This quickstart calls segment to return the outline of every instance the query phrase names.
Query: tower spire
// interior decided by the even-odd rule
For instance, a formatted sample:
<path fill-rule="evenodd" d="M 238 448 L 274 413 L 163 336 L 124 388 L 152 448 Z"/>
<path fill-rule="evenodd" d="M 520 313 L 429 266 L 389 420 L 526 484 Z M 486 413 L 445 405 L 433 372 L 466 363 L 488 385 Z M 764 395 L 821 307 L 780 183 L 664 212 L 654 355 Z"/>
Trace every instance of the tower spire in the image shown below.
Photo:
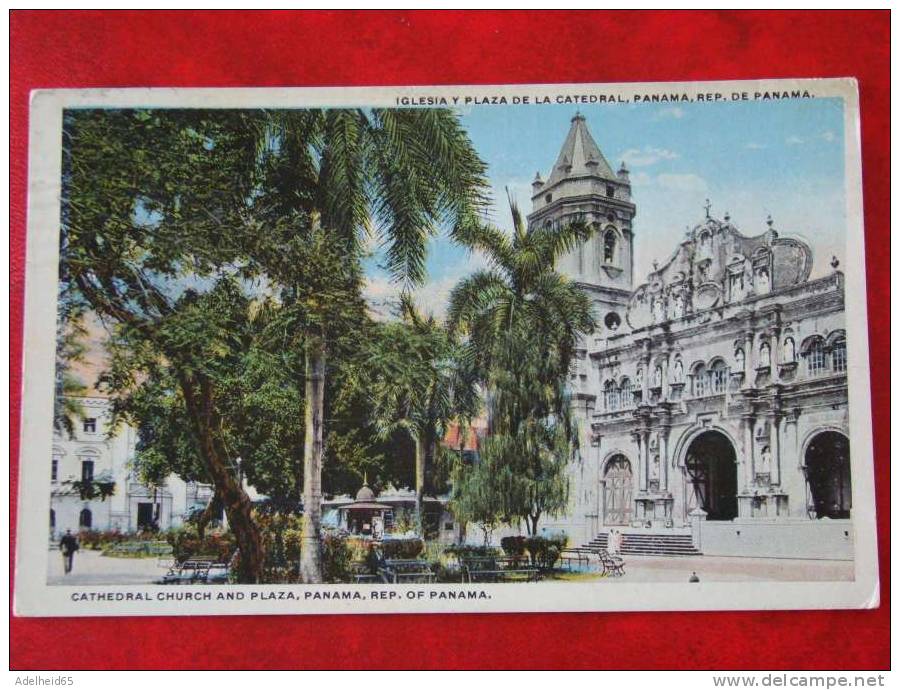
<path fill-rule="evenodd" d="M 570 128 L 550 175 L 545 186 L 549 187 L 566 178 L 591 176 L 611 180 L 616 180 L 617 176 L 601 151 L 588 129 L 585 116 L 577 111 L 571 119 Z"/>

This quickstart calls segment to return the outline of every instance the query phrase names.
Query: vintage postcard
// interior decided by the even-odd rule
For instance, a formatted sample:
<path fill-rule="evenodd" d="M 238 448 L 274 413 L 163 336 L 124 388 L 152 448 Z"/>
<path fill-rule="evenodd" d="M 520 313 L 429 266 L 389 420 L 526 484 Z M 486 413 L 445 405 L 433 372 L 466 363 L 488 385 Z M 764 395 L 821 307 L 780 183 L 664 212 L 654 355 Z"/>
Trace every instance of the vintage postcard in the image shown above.
<path fill-rule="evenodd" d="M 853 608 L 878 606 L 858 103 L 856 81 L 835 79 L 740 82 L 292 89 L 128 89 L 39 91 L 31 101 L 23 414 L 14 611 L 33 616 Z"/>

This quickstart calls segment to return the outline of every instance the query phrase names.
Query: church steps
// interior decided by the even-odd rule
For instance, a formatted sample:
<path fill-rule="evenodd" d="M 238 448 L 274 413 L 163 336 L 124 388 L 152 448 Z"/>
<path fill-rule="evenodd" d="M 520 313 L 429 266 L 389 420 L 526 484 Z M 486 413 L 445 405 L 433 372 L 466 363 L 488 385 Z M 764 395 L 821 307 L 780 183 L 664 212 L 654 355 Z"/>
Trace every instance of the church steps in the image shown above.
<path fill-rule="evenodd" d="M 622 532 L 623 537 L 620 552 L 625 555 L 693 556 L 701 555 L 700 551 L 694 546 L 691 535 L 681 534 L 665 534 L 655 533 L 651 534 Z M 595 550 L 608 549 L 609 534 L 602 532 L 584 546 Z"/>

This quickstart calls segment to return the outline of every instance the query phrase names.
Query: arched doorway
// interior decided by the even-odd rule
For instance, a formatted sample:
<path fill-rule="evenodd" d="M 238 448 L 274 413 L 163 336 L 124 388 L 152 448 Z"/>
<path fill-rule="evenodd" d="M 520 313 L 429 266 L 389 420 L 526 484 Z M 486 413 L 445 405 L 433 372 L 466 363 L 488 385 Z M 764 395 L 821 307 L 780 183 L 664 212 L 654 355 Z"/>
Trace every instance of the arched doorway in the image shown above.
<path fill-rule="evenodd" d="M 836 431 L 824 431 L 814 436 L 807 447 L 805 455 L 806 476 L 811 495 L 811 502 L 817 518 L 849 519 L 852 499 L 851 492 L 850 457 L 849 442 L 846 436 Z"/>
<path fill-rule="evenodd" d="M 719 431 L 706 431 L 697 436 L 688 447 L 685 459 L 685 471 L 687 476 L 686 489 L 688 495 L 686 503 L 688 511 L 698 507 L 706 511 L 708 520 L 731 520 L 737 517 L 737 467 L 735 451 L 729 439 Z"/>
<path fill-rule="evenodd" d="M 631 522 L 633 510 L 632 489 L 632 472 L 630 462 L 624 455 L 618 454 L 609 459 L 606 465 L 604 473 L 604 508 L 603 513 L 604 525 L 627 525 Z"/>

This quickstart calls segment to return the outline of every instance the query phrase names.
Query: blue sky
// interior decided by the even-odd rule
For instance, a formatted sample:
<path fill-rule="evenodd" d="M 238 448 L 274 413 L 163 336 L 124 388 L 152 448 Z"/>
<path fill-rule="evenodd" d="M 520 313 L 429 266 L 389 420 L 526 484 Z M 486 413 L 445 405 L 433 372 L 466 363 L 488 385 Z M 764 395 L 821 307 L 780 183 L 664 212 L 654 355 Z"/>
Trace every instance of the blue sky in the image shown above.
<path fill-rule="evenodd" d="M 581 107 L 591 133 L 615 170 L 623 159 L 631 171 L 633 201 L 638 205 L 635 221 L 635 287 L 644 279 L 654 260 L 665 261 L 683 237 L 686 228 L 702 221 L 705 198 L 712 202 L 712 215 L 720 218 L 728 211 L 734 224 L 746 235 L 760 234 L 770 213 L 779 233 L 805 239 L 814 249 L 813 276 L 828 272 L 832 254 L 843 260 L 846 221 L 844 183 L 843 115 L 841 99 L 799 99 L 786 101 L 660 104 L 609 104 Z M 480 155 L 486 161 L 494 195 L 493 222 L 505 230 L 512 226 L 503 189 L 508 186 L 525 212 L 531 211 L 530 183 L 538 169 L 546 179 L 564 141 L 575 109 L 567 105 L 531 105 L 523 106 L 474 106 L 462 112 L 462 121 Z M 453 284 L 485 263 L 483 257 L 471 255 L 442 235 L 432 240 L 428 261 L 428 280 L 416 294 L 421 305 L 441 316 Z M 377 255 L 367 264 L 368 296 L 377 308 L 394 298 L 399 288 L 377 267 Z"/>

